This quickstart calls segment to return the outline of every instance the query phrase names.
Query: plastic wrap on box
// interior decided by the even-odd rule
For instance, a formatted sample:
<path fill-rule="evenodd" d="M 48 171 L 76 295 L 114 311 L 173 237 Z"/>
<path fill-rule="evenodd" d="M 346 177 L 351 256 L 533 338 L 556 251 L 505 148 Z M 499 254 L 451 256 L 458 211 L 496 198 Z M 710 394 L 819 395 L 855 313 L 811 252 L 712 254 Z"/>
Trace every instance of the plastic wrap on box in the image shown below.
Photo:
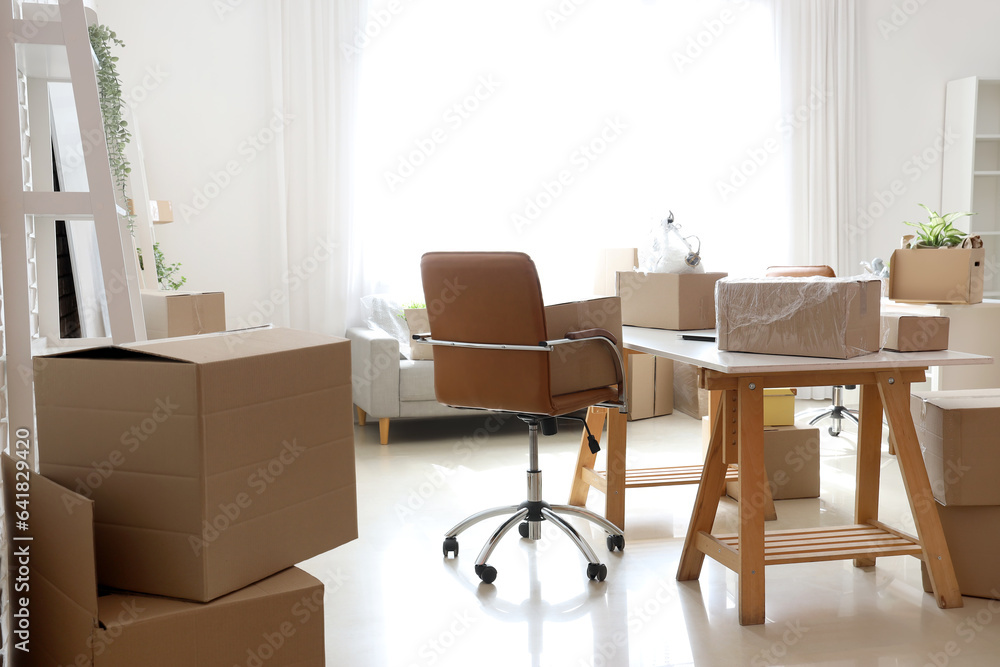
<path fill-rule="evenodd" d="M 398 341 L 401 355 L 410 358 L 410 331 L 404 318 L 402 304 L 391 296 L 384 294 L 378 294 L 362 297 L 361 300 L 366 312 L 365 322 L 369 329 L 386 333 Z"/>
<path fill-rule="evenodd" d="M 716 302 L 718 345 L 721 350 L 832 358 L 849 358 L 876 352 L 880 349 L 880 281 L 861 276 L 846 278 L 758 278 L 721 279 L 716 285 Z"/>

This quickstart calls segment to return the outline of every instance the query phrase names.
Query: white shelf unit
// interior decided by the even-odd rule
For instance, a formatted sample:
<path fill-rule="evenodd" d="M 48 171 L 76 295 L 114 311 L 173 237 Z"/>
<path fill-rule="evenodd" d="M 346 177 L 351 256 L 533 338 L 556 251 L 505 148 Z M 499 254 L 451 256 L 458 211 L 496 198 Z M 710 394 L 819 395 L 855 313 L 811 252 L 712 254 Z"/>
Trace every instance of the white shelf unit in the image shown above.
<path fill-rule="evenodd" d="M 945 136 L 955 136 L 954 142 L 942 155 L 942 198 L 940 212 L 970 211 L 976 214 L 957 223 L 960 228 L 968 227 L 970 234 L 977 234 L 982 238 L 985 250 L 984 298 L 1000 298 L 1000 80 L 973 76 L 948 82 L 946 91 Z"/>
<path fill-rule="evenodd" d="M 896 313 L 914 315 L 949 317 L 949 350 L 985 355 L 995 358 L 993 364 L 969 366 L 941 366 L 931 367 L 928 374 L 928 384 L 924 386 L 914 385 L 913 390 L 954 390 L 1000 388 L 1000 338 L 996 332 L 1000 330 L 1000 300 L 986 299 L 980 304 L 907 304 L 883 300 L 882 314 Z"/>

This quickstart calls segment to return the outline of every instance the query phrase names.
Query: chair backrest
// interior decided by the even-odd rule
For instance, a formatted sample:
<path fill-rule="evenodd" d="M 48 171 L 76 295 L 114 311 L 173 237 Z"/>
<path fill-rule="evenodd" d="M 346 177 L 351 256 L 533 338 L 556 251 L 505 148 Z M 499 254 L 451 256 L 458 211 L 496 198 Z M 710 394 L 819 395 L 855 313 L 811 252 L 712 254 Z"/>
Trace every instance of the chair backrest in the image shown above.
<path fill-rule="evenodd" d="M 824 265 L 816 265 L 812 266 L 776 266 L 768 267 L 766 273 L 766 277 L 821 277 L 836 278 L 835 273 L 831 267 Z"/>
<path fill-rule="evenodd" d="M 422 281 L 432 337 L 436 339 L 462 342 L 519 345 L 536 345 L 547 339 L 544 304 L 535 264 L 526 254 L 509 252 L 436 252 L 423 255 L 421 262 Z M 549 373 L 549 355 L 546 351 L 486 350 L 437 346 L 434 351 L 435 394 L 439 402 L 454 406 L 548 414 L 552 409 Z"/>

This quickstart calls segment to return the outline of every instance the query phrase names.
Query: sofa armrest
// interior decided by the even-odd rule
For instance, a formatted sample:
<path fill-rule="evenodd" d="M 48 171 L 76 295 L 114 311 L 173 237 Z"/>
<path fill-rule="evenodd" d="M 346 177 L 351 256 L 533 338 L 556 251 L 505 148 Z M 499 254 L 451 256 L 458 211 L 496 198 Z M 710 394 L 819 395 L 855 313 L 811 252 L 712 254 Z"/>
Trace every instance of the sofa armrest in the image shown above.
<path fill-rule="evenodd" d="M 374 418 L 399 417 L 399 385 L 400 359 L 399 344 L 396 339 L 383 332 L 365 328 L 357 327 L 347 329 L 346 336 L 351 342 L 352 384 L 353 402 L 359 407 Z"/>

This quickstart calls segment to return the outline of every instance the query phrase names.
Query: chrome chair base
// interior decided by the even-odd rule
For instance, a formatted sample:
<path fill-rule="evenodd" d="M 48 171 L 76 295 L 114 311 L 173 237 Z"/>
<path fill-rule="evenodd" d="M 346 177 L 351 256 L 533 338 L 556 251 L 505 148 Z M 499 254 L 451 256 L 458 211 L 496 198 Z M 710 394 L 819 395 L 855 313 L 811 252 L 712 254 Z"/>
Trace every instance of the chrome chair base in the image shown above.
<path fill-rule="evenodd" d="M 538 422 L 529 422 L 530 468 L 527 472 L 528 499 L 519 505 L 503 506 L 477 512 L 455 525 L 446 533 L 443 545 L 444 556 L 458 555 L 458 535 L 479 522 L 498 516 L 510 515 L 489 538 L 476 559 L 475 572 L 485 584 L 493 583 L 497 575 L 496 569 L 488 564 L 488 560 L 502 538 L 517 524 L 522 538 L 533 540 L 541 540 L 541 523 L 548 521 L 565 533 L 588 561 L 587 575 L 590 580 L 604 581 L 607 575 L 607 566 L 602 563 L 591 546 L 561 514 L 579 517 L 597 525 L 607 532 L 607 545 L 610 551 L 623 550 L 625 545 L 624 534 L 618 527 L 599 515 L 584 508 L 568 505 L 551 505 L 541 499 L 541 472 L 538 468 L 537 446 Z"/>

